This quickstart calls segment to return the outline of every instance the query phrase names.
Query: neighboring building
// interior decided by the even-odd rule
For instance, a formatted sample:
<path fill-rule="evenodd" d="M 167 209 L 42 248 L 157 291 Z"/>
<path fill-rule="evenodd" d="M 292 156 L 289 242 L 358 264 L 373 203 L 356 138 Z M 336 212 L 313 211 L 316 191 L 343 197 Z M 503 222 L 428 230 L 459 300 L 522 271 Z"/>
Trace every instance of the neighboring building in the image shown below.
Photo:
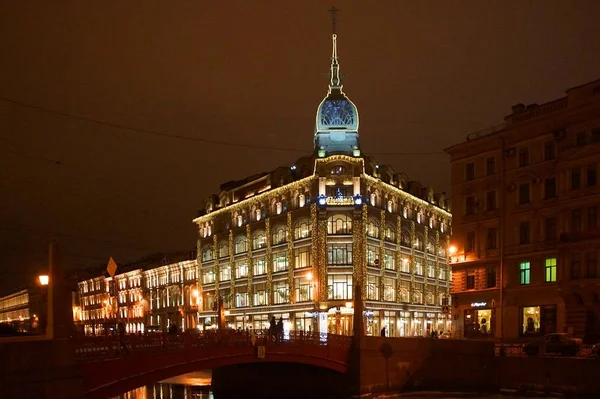
<path fill-rule="evenodd" d="M 453 317 L 458 335 L 470 338 L 491 337 L 512 338 L 564 331 L 591 338 L 600 334 L 600 280 L 597 260 L 600 243 L 600 230 L 598 226 L 598 207 L 600 190 L 598 186 L 598 164 L 600 160 L 600 80 L 567 90 L 565 97 L 540 105 L 515 105 L 502 126 L 468 136 L 467 141 L 448 148 L 452 163 L 453 241 L 456 251 L 452 258 Z"/>
<path fill-rule="evenodd" d="M 127 333 L 143 332 L 149 328 L 162 331 L 174 324 L 183 329 L 196 327 L 197 315 L 196 299 L 199 295 L 196 289 L 197 271 L 195 251 L 165 255 L 156 255 L 140 261 L 118 267 L 115 277 L 102 276 L 84 280 L 78 283 L 78 302 L 73 306 L 75 325 L 87 335 L 101 335 L 114 333 L 117 324 L 122 322 Z M 184 302 L 184 294 L 193 297 L 193 301 Z"/>
<path fill-rule="evenodd" d="M 442 312 L 442 304 L 447 304 L 449 291 L 448 249 L 451 219 L 446 198 L 384 165 L 378 165 L 373 158 L 361 154 L 358 137 L 359 119 L 357 108 L 342 91 L 337 54 L 337 38 L 334 34 L 329 92 L 317 109 L 313 154 L 269 172 L 222 184 L 221 191 L 206 201 L 203 214 L 194 220 L 199 229 L 198 254 L 199 329 L 213 328 L 217 325 L 218 297 L 223 301 L 227 327 L 268 329 L 270 317 L 283 318 L 285 329 L 351 334 L 353 323 L 353 285 L 360 284 L 365 302 L 366 327 L 368 335 L 378 335 L 384 327 L 388 336 L 427 336 L 431 330 L 449 330 L 450 317 Z"/>
<path fill-rule="evenodd" d="M 36 287 L 25 289 L 9 295 L 0 298 L 0 324 L 10 324 L 16 331 L 38 333 L 44 332 L 47 320 L 47 287 Z"/>

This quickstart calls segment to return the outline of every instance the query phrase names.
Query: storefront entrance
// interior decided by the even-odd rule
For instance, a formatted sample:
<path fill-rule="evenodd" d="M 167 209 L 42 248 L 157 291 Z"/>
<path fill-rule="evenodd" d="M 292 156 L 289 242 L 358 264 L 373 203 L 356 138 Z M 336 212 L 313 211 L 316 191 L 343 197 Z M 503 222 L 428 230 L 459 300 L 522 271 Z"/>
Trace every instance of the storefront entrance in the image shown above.
<path fill-rule="evenodd" d="M 494 313 L 493 309 L 468 309 L 464 311 L 464 338 L 484 338 L 493 336 L 493 325 Z"/>
<path fill-rule="evenodd" d="M 344 335 L 352 335 L 353 327 L 353 317 L 354 309 L 345 307 L 338 307 L 329 309 L 327 317 L 327 332 L 331 334 Z"/>

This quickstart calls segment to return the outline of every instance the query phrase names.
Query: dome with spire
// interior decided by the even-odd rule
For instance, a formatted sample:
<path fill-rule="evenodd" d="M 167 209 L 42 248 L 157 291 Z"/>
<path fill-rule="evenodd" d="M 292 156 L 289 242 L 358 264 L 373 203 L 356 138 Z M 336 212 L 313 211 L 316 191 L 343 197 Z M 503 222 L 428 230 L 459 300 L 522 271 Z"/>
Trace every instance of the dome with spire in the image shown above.
<path fill-rule="evenodd" d="M 315 129 L 315 145 L 316 149 L 330 153 L 345 153 L 354 154 L 358 149 L 358 136 L 359 118 L 357 108 L 347 96 L 343 93 L 339 69 L 339 64 L 337 54 L 337 34 L 332 34 L 332 56 L 330 76 L 331 76 L 328 93 L 319 105 L 317 111 Z"/>

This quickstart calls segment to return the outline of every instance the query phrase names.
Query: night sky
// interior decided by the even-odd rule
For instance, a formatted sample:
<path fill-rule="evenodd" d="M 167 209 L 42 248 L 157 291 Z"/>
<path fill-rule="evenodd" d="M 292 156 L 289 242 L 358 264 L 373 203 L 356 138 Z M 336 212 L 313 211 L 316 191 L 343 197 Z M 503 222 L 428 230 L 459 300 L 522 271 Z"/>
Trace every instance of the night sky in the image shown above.
<path fill-rule="evenodd" d="M 63 1 L 59 2 L 4 0 L 0 6 L 0 263 L 0 295 L 32 281 L 36 273 L 45 269 L 48 239 L 55 237 L 60 244 L 65 266 L 72 269 L 106 264 L 110 255 L 120 264 L 154 252 L 192 249 L 195 245 L 194 219 L 206 196 L 218 192 L 218 184 L 288 164 L 311 152 L 316 107 L 326 93 L 331 47 L 330 3 L 322 1 Z M 514 103 L 541 103 L 563 96 L 564 90 L 600 77 L 600 1 L 506 1 L 380 1 L 338 1 L 338 47 L 344 90 L 359 108 L 361 149 L 438 191 L 450 191 L 448 159 L 442 149 L 463 140 L 468 133 L 499 123 Z M 204 140 L 232 143 L 236 146 L 211 143 Z"/>

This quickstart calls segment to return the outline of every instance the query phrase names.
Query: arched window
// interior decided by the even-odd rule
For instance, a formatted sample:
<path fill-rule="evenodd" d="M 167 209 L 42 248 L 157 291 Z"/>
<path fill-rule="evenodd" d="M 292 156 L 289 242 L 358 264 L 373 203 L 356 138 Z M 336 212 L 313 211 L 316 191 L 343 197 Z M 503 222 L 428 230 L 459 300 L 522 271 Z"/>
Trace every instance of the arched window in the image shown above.
<path fill-rule="evenodd" d="M 266 247 L 266 236 L 264 231 L 258 231 L 254 233 L 253 238 L 252 248 L 256 250 L 257 249 L 267 248 Z"/>
<path fill-rule="evenodd" d="M 245 236 L 241 236 L 237 238 L 236 239 L 234 243 L 234 250 L 235 254 L 239 254 L 242 253 L 247 252 L 247 239 Z"/>
<path fill-rule="evenodd" d="M 423 239 L 421 235 L 417 235 L 415 238 L 413 245 L 415 249 L 415 250 L 422 251 L 424 250 L 424 246 L 425 244 Z"/>
<path fill-rule="evenodd" d="M 243 218 L 242 215 L 237 215 L 236 220 L 237 225 L 238 227 L 242 226 L 243 222 Z"/>
<path fill-rule="evenodd" d="M 408 218 L 409 216 L 408 207 L 404 207 L 403 210 L 403 216 L 404 218 Z"/>
<path fill-rule="evenodd" d="M 208 245 L 204 247 L 202 251 L 202 261 L 204 262 L 211 261 L 214 259 L 213 254 L 213 249 L 211 245 Z"/>
<path fill-rule="evenodd" d="M 311 236 L 311 227 L 310 220 L 307 218 L 303 218 L 298 220 L 295 224 L 294 229 L 294 238 L 295 240 L 307 238 Z"/>
<path fill-rule="evenodd" d="M 305 195 L 303 194 L 299 194 L 298 199 L 298 206 L 300 207 L 304 207 L 305 203 L 306 203 L 305 199 Z"/>
<path fill-rule="evenodd" d="M 401 234 L 401 244 L 406 247 L 411 247 L 411 243 L 410 232 L 407 230 L 403 230 Z"/>
<path fill-rule="evenodd" d="M 430 239 L 427 245 L 427 249 L 426 247 L 428 253 L 435 254 L 435 243 L 434 241 Z"/>
<path fill-rule="evenodd" d="M 394 208 L 394 202 L 392 200 L 388 200 L 387 204 L 387 208 L 388 212 L 393 213 L 395 209 Z"/>
<path fill-rule="evenodd" d="M 418 212 L 417 215 L 417 223 L 422 223 L 423 219 L 422 213 L 420 212 Z"/>
<path fill-rule="evenodd" d="M 229 243 L 226 241 L 224 241 L 219 244 L 219 258 L 224 258 L 229 256 Z"/>
<path fill-rule="evenodd" d="M 255 210 L 255 219 L 256 221 L 260 221 L 261 219 L 262 214 L 261 213 L 261 209 L 259 208 Z"/>
<path fill-rule="evenodd" d="M 377 197 L 375 193 L 371 193 L 370 196 L 370 203 L 372 206 L 376 206 L 376 201 Z"/>
<path fill-rule="evenodd" d="M 392 225 L 388 224 L 387 224 L 385 228 L 384 235 L 385 240 L 391 242 L 395 242 L 396 240 L 396 231 L 394 227 Z"/>
<path fill-rule="evenodd" d="M 379 227 L 379 223 L 374 219 L 369 219 L 367 224 L 367 228 L 366 230 L 367 236 L 375 238 L 379 238 L 380 236 Z"/>
<path fill-rule="evenodd" d="M 329 217 L 327 227 L 328 225 L 328 235 L 348 235 L 352 234 L 352 218 L 346 215 L 333 215 Z"/>
<path fill-rule="evenodd" d="M 446 250 L 444 246 L 440 246 L 438 249 L 438 256 L 441 257 L 446 257 Z"/>
<path fill-rule="evenodd" d="M 286 227 L 283 225 L 277 225 L 272 228 L 272 245 L 276 245 L 281 244 L 286 242 L 287 235 L 286 234 Z"/>
<path fill-rule="evenodd" d="M 278 215 L 282 213 L 283 207 L 282 202 L 277 202 L 276 205 L 276 214 L 278 214 Z"/>

